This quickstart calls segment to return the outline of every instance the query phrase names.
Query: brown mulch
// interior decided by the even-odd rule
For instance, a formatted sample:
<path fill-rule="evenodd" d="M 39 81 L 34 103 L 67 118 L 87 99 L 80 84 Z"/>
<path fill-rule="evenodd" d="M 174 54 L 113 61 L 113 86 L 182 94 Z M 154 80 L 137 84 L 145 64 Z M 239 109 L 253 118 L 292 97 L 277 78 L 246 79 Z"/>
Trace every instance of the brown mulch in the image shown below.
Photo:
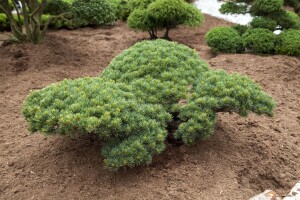
<path fill-rule="evenodd" d="M 197 29 L 178 28 L 170 33 L 172 39 L 196 49 L 201 57 L 211 64 L 212 68 L 248 75 L 261 85 L 278 102 L 274 118 L 251 114 L 246 119 L 234 114 L 219 114 L 214 136 L 205 141 L 200 141 L 190 147 L 184 145 L 176 146 L 170 144 L 164 153 L 155 157 L 151 165 L 111 173 L 102 166 L 101 144 L 96 140 L 80 136 L 73 138 L 61 136 L 46 136 L 39 134 L 30 134 L 27 129 L 27 125 L 21 113 L 22 103 L 30 90 L 38 89 L 67 78 L 74 78 L 88 76 L 97 76 L 115 56 L 138 41 L 149 37 L 144 33 L 136 33 L 128 29 L 125 23 L 119 22 L 111 27 L 87 28 L 70 31 L 66 30 L 51 31 L 42 45 L 25 44 L 0 47 L 0 199 L 169 199 L 247 199 L 267 189 L 272 189 L 282 195 L 288 193 L 290 189 L 300 178 L 300 58 L 277 55 L 225 54 L 214 55 L 204 41 L 204 34 L 213 26 L 231 24 L 207 15 L 205 24 Z"/>

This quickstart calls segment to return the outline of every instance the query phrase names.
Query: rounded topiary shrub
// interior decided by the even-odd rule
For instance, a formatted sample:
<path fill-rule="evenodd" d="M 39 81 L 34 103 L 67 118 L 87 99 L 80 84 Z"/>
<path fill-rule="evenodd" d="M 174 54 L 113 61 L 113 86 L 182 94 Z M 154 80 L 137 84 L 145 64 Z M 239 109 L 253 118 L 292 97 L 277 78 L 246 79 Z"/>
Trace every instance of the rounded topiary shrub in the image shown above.
<path fill-rule="evenodd" d="M 274 31 L 275 30 L 277 26 L 277 22 L 276 21 L 266 17 L 255 17 L 250 23 L 251 27 L 254 28 L 263 28 L 268 29 L 272 31 Z"/>
<path fill-rule="evenodd" d="M 254 15 L 261 16 L 268 15 L 268 14 L 277 12 L 282 10 L 282 5 L 283 7 L 284 1 L 282 0 L 255 0 L 251 8 L 251 13 Z"/>
<path fill-rule="evenodd" d="M 221 52 L 238 53 L 242 52 L 243 46 L 242 40 L 241 37 L 238 32 L 234 29 L 230 27 L 217 27 L 208 31 L 206 35 L 205 34 L 205 39 L 207 43 L 212 49 L 215 52 Z"/>
<path fill-rule="evenodd" d="M 151 39 L 158 38 L 157 30 L 166 29 L 164 37 L 165 39 L 169 39 L 169 31 L 179 25 L 183 25 L 194 28 L 201 25 L 204 21 L 204 17 L 202 13 L 197 8 L 190 4 L 182 0 L 156 0 L 152 3 L 148 0 L 132 0 L 135 2 L 140 2 L 137 7 L 131 13 L 128 18 L 128 23 L 129 27 L 136 30 L 147 31 L 150 35 Z M 146 4 L 149 3 L 149 5 Z"/>
<path fill-rule="evenodd" d="M 205 62 L 201 60 L 195 51 L 183 45 L 162 40 L 140 42 L 123 52 L 113 60 L 100 77 L 66 80 L 51 85 L 43 89 L 31 92 L 24 102 L 23 113 L 28 123 L 31 132 L 41 132 L 47 134 L 73 135 L 78 134 L 96 134 L 104 144 L 102 151 L 105 165 L 110 169 L 115 170 L 121 167 L 130 167 L 151 163 L 154 155 L 162 152 L 166 148 L 165 141 L 167 136 L 183 140 L 186 144 L 190 144 L 198 138 L 206 138 L 213 133 L 216 116 L 218 112 L 235 112 L 245 117 L 249 111 L 254 113 L 272 115 L 275 104 L 271 97 L 264 93 L 260 87 L 248 78 L 210 70 Z M 180 118 L 180 126 L 174 134 L 168 133 L 167 125 L 175 116 Z M 181 99 L 186 99 L 186 104 L 179 103 Z M 171 107 L 176 107 L 176 114 Z"/>
<path fill-rule="evenodd" d="M 249 30 L 242 36 L 245 47 L 257 53 L 272 53 L 274 52 L 275 44 L 275 36 L 271 30 L 261 28 L 257 28 L 255 29 L 251 29 Z"/>
<path fill-rule="evenodd" d="M 67 2 L 63 0 L 47 0 L 46 7 L 45 6 L 44 14 L 57 15 L 64 13 L 70 12 L 71 5 Z"/>
<path fill-rule="evenodd" d="M 299 56 L 300 54 L 300 30 L 294 30 L 290 29 L 290 30 L 283 31 L 278 37 L 277 41 L 276 50 L 277 53 L 282 54 L 293 56 Z"/>
<path fill-rule="evenodd" d="M 73 20 L 74 26 L 79 27 L 85 26 L 106 25 L 110 25 L 114 23 L 116 19 L 116 7 L 112 5 L 113 4 L 107 2 L 107 0 L 75 0 L 72 4 L 72 9 L 71 9 L 73 16 Z"/>

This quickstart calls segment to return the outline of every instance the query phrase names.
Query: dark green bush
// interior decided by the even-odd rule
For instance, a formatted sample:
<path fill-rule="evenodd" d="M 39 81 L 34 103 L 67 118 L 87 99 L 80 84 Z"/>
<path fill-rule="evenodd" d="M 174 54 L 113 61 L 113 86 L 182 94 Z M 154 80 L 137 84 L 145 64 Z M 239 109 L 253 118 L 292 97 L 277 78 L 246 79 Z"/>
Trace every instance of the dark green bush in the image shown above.
<path fill-rule="evenodd" d="M 290 29 L 290 28 L 294 29 L 298 29 L 300 21 L 299 16 L 295 13 L 290 11 L 282 10 L 282 11 L 272 14 L 270 14 L 270 16 L 273 20 L 277 21 L 277 24 L 284 29 Z"/>
<path fill-rule="evenodd" d="M 282 0 L 254 0 L 254 2 L 251 8 L 251 13 L 254 15 L 259 16 L 263 16 L 267 15 L 271 13 L 275 13 L 282 10 L 282 8 L 284 1 Z"/>
<path fill-rule="evenodd" d="M 251 27 L 256 28 L 263 28 L 268 29 L 272 31 L 274 31 L 275 30 L 277 26 L 277 22 L 276 21 L 266 17 L 255 17 L 250 23 Z"/>
<path fill-rule="evenodd" d="M 235 29 L 239 34 L 240 36 L 244 34 L 249 28 L 250 27 L 246 25 L 242 25 L 239 24 L 231 26 L 231 28 Z"/>
<path fill-rule="evenodd" d="M 47 0 L 47 3 L 44 12 L 46 14 L 54 15 L 58 15 L 64 13 L 70 12 L 71 8 L 71 5 L 67 2 L 63 0 Z"/>
<path fill-rule="evenodd" d="M 110 3 L 115 7 L 116 13 L 116 18 L 118 19 L 125 20 L 123 21 L 127 20 L 128 17 L 131 11 L 129 7 L 129 0 L 109 0 L 109 4 Z"/>
<path fill-rule="evenodd" d="M 203 23 L 204 17 L 198 9 L 192 5 L 187 3 L 182 0 L 156 0 L 152 3 L 147 6 L 147 2 L 148 3 L 152 1 L 142 0 L 144 1 L 136 1 L 141 3 L 136 7 L 130 15 L 129 14 L 128 23 L 129 27 L 136 30 L 148 31 L 152 39 L 157 38 L 157 30 L 162 29 L 166 29 L 164 37 L 169 39 L 169 30 L 179 25 L 185 25 L 189 27 L 195 27 L 199 26 Z M 134 12 L 136 10 L 139 11 Z"/>
<path fill-rule="evenodd" d="M 230 27 L 217 27 L 208 31 L 206 35 L 205 34 L 205 39 L 207 43 L 212 49 L 215 52 L 223 52 L 236 53 L 240 53 L 243 49 L 243 43 L 241 37 L 238 32 L 234 29 Z"/>
<path fill-rule="evenodd" d="M 285 0 L 284 3 L 284 5 L 293 7 L 294 8 L 295 8 L 299 7 L 300 1 L 300 0 Z"/>
<path fill-rule="evenodd" d="M 290 29 L 290 30 L 283 31 L 278 37 L 277 41 L 276 50 L 277 53 L 282 54 L 293 56 L 299 56 L 300 54 L 300 30 L 294 30 Z"/>
<path fill-rule="evenodd" d="M 88 26 L 103 25 L 110 25 L 114 23 L 116 19 L 116 9 L 112 4 L 107 2 L 107 0 L 75 0 L 72 4 L 73 22 L 76 27 Z"/>
<path fill-rule="evenodd" d="M 165 149 L 165 141 L 168 134 L 167 129 L 167 123 L 171 121 L 174 110 L 170 107 L 177 107 L 176 112 L 180 112 L 179 117 L 182 122 L 174 136 L 190 145 L 196 138 L 205 138 L 212 134 L 217 112 L 235 112 L 245 117 L 249 111 L 259 114 L 266 114 L 271 116 L 275 105 L 271 97 L 264 93 L 260 87 L 247 78 L 235 74 L 229 75 L 222 71 L 210 71 L 206 63 L 200 59 L 195 51 L 185 46 L 163 40 L 155 41 L 145 41 L 137 44 L 120 54 L 113 60 L 100 77 L 90 78 L 83 78 L 75 80 L 65 80 L 59 83 L 53 84 L 41 90 L 31 92 L 23 105 L 23 113 L 28 123 L 31 132 L 41 132 L 47 134 L 73 135 L 78 133 L 87 134 L 97 134 L 105 144 L 102 150 L 105 165 L 111 169 L 117 169 L 121 167 L 132 167 L 138 165 L 151 163 L 153 155 L 160 153 Z M 183 105 L 178 103 L 182 99 L 187 99 L 187 104 Z"/>
<path fill-rule="evenodd" d="M 245 14 L 249 12 L 248 9 L 248 8 L 247 4 L 238 4 L 234 2 L 228 1 L 230 2 L 227 2 L 221 5 L 221 8 L 218 10 L 223 14 L 233 14 L 231 13 L 238 14 Z"/>
<path fill-rule="evenodd" d="M 258 28 L 254 29 L 250 29 L 242 36 L 245 47 L 257 53 L 272 53 L 274 52 L 275 44 L 275 36 L 272 31 L 271 31 L 267 29 Z"/>

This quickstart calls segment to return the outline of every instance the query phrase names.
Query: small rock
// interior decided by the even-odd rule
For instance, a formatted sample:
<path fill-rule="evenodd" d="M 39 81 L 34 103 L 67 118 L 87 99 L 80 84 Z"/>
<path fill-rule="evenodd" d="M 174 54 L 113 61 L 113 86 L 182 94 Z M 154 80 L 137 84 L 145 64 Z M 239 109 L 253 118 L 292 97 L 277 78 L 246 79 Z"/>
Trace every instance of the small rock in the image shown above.
<path fill-rule="evenodd" d="M 300 180 L 292 189 L 288 195 L 284 198 L 282 199 L 285 200 L 300 200 Z"/>
<path fill-rule="evenodd" d="M 266 190 L 266 191 L 260 194 L 249 199 L 250 200 L 279 200 L 281 199 L 274 191 L 270 190 Z"/>

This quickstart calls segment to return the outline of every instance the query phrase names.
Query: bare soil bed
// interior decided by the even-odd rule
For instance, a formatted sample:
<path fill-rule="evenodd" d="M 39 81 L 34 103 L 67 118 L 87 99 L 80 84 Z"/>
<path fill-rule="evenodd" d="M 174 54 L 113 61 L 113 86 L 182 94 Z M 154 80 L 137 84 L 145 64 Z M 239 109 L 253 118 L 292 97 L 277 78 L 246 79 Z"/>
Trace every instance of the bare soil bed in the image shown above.
<path fill-rule="evenodd" d="M 0 47 L 0 191 L 0 199 L 146 199 L 247 199 L 269 188 L 274 190 L 281 195 L 285 195 L 300 178 L 300 58 L 276 55 L 225 54 L 213 55 L 204 40 L 204 35 L 211 27 L 219 25 L 231 25 L 229 23 L 206 15 L 206 22 L 202 27 L 194 30 L 179 28 L 171 32 L 172 39 L 196 49 L 201 57 L 211 64 L 213 69 L 224 69 L 230 73 L 235 72 L 248 75 L 261 85 L 264 89 L 275 98 L 277 105 L 275 116 L 270 118 L 253 114 L 244 119 L 235 114 L 219 114 L 214 136 L 206 141 L 200 141 L 190 147 L 167 144 L 167 149 L 163 154 L 156 156 L 150 166 L 124 170 L 115 173 L 107 170 L 103 167 L 100 151 L 101 145 L 99 141 L 80 136 L 74 138 L 59 136 L 46 136 L 39 134 L 30 134 L 27 130 L 27 125 L 21 113 L 22 103 L 30 90 L 38 89 L 66 78 L 74 78 L 86 76 L 97 76 L 115 56 L 138 41 L 147 38 L 147 34 L 130 31 L 125 23 L 119 21 L 114 27 L 88 28 L 70 31 L 66 30 L 51 31 L 42 45 L 25 44 Z"/>

